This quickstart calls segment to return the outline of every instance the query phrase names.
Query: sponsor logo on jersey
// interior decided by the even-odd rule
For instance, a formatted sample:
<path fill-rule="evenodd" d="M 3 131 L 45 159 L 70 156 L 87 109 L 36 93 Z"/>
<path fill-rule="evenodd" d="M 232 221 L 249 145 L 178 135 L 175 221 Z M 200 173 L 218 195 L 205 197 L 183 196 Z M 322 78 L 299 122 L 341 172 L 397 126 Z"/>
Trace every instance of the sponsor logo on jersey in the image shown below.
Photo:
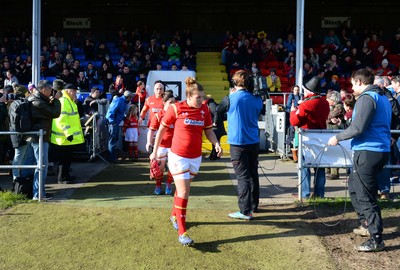
<path fill-rule="evenodd" d="M 202 120 L 195 120 L 187 118 L 185 118 L 184 123 L 186 125 L 200 126 L 204 126 L 204 121 Z"/>

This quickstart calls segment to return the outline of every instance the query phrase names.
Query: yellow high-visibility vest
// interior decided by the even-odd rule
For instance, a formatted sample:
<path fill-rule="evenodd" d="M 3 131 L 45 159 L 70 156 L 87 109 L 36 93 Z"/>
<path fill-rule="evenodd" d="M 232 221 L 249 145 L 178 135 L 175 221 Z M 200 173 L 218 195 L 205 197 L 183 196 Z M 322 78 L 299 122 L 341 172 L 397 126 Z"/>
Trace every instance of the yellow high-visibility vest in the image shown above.
<path fill-rule="evenodd" d="M 61 104 L 61 115 L 57 118 L 53 119 L 52 125 L 51 138 L 51 143 L 64 146 L 70 145 L 74 145 L 84 143 L 84 138 L 81 124 L 77 106 L 73 100 L 67 94 L 64 89 L 62 92 L 63 96 L 59 99 Z M 71 142 L 66 139 L 71 135 L 73 135 L 73 139 Z"/>

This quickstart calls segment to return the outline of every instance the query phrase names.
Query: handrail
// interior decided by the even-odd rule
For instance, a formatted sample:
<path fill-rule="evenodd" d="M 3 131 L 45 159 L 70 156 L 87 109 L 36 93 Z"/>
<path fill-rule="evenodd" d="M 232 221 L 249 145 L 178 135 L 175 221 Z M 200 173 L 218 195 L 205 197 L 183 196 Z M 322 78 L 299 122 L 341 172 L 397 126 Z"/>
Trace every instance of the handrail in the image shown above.
<path fill-rule="evenodd" d="M 0 131 L 0 135 L 39 135 L 39 160 L 37 161 L 37 165 L 0 165 L 0 169 L 20 169 L 18 168 L 25 169 L 31 168 L 34 169 L 38 169 L 39 175 L 39 193 L 38 200 L 41 201 L 43 192 L 42 188 L 43 178 L 43 136 L 47 133 L 42 129 L 38 130 L 40 131 L 19 132 L 11 131 Z"/>

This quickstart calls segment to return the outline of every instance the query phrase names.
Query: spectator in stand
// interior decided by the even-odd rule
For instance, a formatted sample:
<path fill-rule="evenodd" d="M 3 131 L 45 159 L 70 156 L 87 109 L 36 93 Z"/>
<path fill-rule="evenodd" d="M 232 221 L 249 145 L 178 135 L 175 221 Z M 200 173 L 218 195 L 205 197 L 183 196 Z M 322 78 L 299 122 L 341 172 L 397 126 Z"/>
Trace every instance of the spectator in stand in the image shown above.
<path fill-rule="evenodd" d="M 80 91 L 88 91 L 89 89 L 89 81 L 86 77 L 83 71 L 80 71 L 78 75 L 78 77 L 76 81 L 76 85 Z"/>
<path fill-rule="evenodd" d="M 45 55 L 41 55 L 40 58 L 40 64 L 39 62 L 40 70 L 40 77 L 45 77 L 49 76 L 48 60 L 47 62 Z"/>
<path fill-rule="evenodd" d="M 308 81 L 317 74 L 316 73 L 313 68 L 314 67 L 310 66 L 309 62 L 305 62 L 303 68 L 303 81 Z"/>
<path fill-rule="evenodd" d="M 119 60 L 117 64 L 115 65 L 115 69 L 118 74 L 121 74 L 123 72 L 123 68 L 126 64 L 125 59 L 126 58 L 122 56 Z"/>
<path fill-rule="evenodd" d="M 80 65 L 80 61 L 79 60 L 75 60 L 73 63 L 73 65 L 70 70 L 70 73 L 74 74 L 77 78 L 78 77 L 80 72 L 82 71 L 83 73 L 83 69 Z"/>
<path fill-rule="evenodd" d="M 10 70 L 9 69 L 6 73 L 6 77 L 4 81 L 4 86 L 9 86 L 7 85 L 12 86 L 15 82 L 15 84 L 19 84 L 18 78 L 14 75 L 14 71 Z"/>
<path fill-rule="evenodd" d="M 102 66 L 104 63 L 107 64 L 108 68 L 109 68 L 110 72 L 114 73 L 115 69 L 114 70 L 114 65 L 109 55 L 107 55 L 103 58 L 105 59 L 102 59 Z"/>
<path fill-rule="evenodd" d="M 178 69 L 178 67 L 176 63 L 174 63 L 171 65 L 171 69 L 169 70 L 173 71 L 177 71 Z"/>
<path fill-rule="evenodd" d="M 194 70 L 196 67 L 196 60 L 194 56 L 190 54 L 189 50 L 186 49 L 184 52 L 184 54 L 181 59 L 181 63 L 187 65 L 189 69 Z"/>
<path fill-rule="evenodd" d="M 110 89 L 110 85 L 113 85 L 114 81 L 113 74 L 110 72 L 108 72 L 105 79 L 103 79 L 103 93 L 104 93 L 108 90 Z"/>
<path fill-rule="evenodd" d="M 136 40 L 135 43 L 134 47 L 133 48 L 133 55 L 135 55 L 139 60 L 143 60 L 144 56 L 144 49 L 143 45 L 140 40 Z"/>
<path fill-rule="evenodd" d="M 375 71 L 375 75 L 380 76 L 389 76 L 393 74 L 393 70 L 390 68 L 389 63 L 387 59 L 383 59 L 381 63 L 377 68 Z"/>
<path fill-rule="evenodd" d="M 286 56 L 283 45 L 283 42 L 281 38 L 278 38 L 276 41 L 275 46 L 274 44 L 273 51 L 275 56 L 277 60 L 278 61 L 283 62 Z"/>
<path fill-rule="evenodd" d="M 293 54 L 291 53 L 289 53 L 289 55 L 285 61 L 283 67 L 283 71 L 285 76 L 289 78 L 294 78 L 296 74 L 295 75 L 296 70 L 295 65 L 295 58 Z"/>
<path fill-rule="evenodd" d="M 32 95 L 27 99 L 31 102 L 32 122 L 32 131 L 37 131 L 42 128 L 46 133 L 43 137 L 42 160 L 43 164 L 42 175 L 43 179 L 41 188 L 43 197 L 41 199 L 50 199 L 50 196 L 46 196 L 45 186 L 48 166 L 48 155 L 49 143 L 51 131 L 52 119 L 59 117 L 61 112 L 61 105 L 60 101 L 52 96 L 53 91 L 52 86 L 48 81 L 43 81 L 43 80 L 38 83 L 37 91 L 34 91 Z M 33 150 L 36 163 L 39 163 L 39 135 L 27 135 L 26 140 L 28 144 Z M 35 168 L 33 187 L 33 200 L 38 200 L 39 196 L 39 170 Z"/>
<path fill-rule="evenodd" d="M 110 51 L 106 46 L 104 42 L 101 42 L 98 47 L 96 51 L 96 59 L 98 60 L 102 60 L 104 59 L 106 55 L 110 55 Z"/>
<path fill-rule="evenodd" d="M 320 67 L 319 59 L 319 55 L 315 52 L 314 47 L 313 49 L 312 47 L 308 49 L 308 59 L 310 63 L 310 64 L 314 69 L 318 70 Z"/>
<path fill-rule="evenodd" d="M 341 45 L 338 37 L 336 34 L 334 29 L 330 29 L 328 33 L 324 38 L 324 39 L 322 47 L 325 48 L 326 48 L 332 52 L 334 52 L 339 49 Z"/>
<path fill-rule="evenodd" d="M 158 60 L 158 56 L 160 51 L 160 47 L 157 43 L 155 39 L 151 39 L 150 42 L 150 43 L 146 51 L 150 56 L 152 61 L 156 61 Z"/>
<path fill-rule="evenodd" d="M 400 55 L 400 32 L 397 32 L 394 37 L 391 43 L 391 53 L 394 54 Z"/>
<path fill-rule="evenodd" d="M 133 91 L 136 89 L 136 74 L 132 71 L 131 71 L 129 66 L 127 65 L 126 64 L 123 68 L 123 72 L 122 72 L 121 76 L 123 79 L 123 80 L 126 90 Z"/>
<path fill-rule="evenodd" d="M 96 71 L 92 62 L 89 62 L 86 69 L 85 69 L 84 73 L 86 78 L 87 78 L 89 83 L 89 87 L 90 87 L 98 82 L 98 78 L 97 71 Z"/>
<path fill-rule="evenodd" d="M 163 70 L 162 67 L 162 66 L 161 62 L 157 62 L 156 65 L 156 66 L 155 70 L 159 71 Z"/>
<path fill-rule="evenodd" d="M 376 33 L 372 33 L 370 38 L 367 37 L 364 41 L 364 46 L 366 46 L 373 52 L 377 50 L 380 45 L 381 47 L 382 43 L 378 38 L 378 35 Z"/>
<path fill-rule="evenodd" d="M 233 51 L 236 47 L 237 49 L 237 41 L 234 37 L 232 33 L 229 32 L 229 33 L 226 39 L 224 40 L 223 45 L 222 53 L 221 58 L 222 64 L 227 64 L 227 59 L 228 59 L 230 54 L 234 52 Z"/>
<path fill-rule="evenodd" d="M 373 69 L 374 67 L 373 63 L 373 59 L 371 51 L 368 47 L 363 47 L 360 56 L 361 66 L 366 68 Z"/>
<path fill-rule="evenodd" d="M 266 80 L 269 93 L 270 92 L 281 92 L 281 82 L 279 76 L 276 75 L 276 70 L 273 68 L 270 69 L 270 73 L 266 78 Z"/>
<path fill-rule="evenodd" d="M 47 59 L 45 60 L 49 60 L 50 56 L 50 52 L 47 45 L 43 45 L 42 47 L 41 54 L 42 55 Z"/>
<path fill-rule="evenodd" d="M 91 61 L 95 60 L 95 50 L 93 41 L 89 39 L 86 39 L 85 43 L 85 47 L 84 45 L 83 49 L 85 56 L 85 60 L 89 60 Z"/>
<path fill-rule="evenodd" d="M 133 105 L 134 104 L 138 104 L 139 106 L 139 111 L 142 108 L 144 103 L 147 96 L 146 87 L 145 83 L 143 81 L 139 80 L 137 83 L 137 85 L 135 95 L 132 100 Z"/>
<path fill-rule="evenodd" d="M 168 53 L 168 61 L 179 61 L 181 56 L 181 50 L 179 46 L 175 40 L 172 40 L 172 41 L 169 47 L 168 48 L 167 55 Z"/>
<path fill-rule="evenodd" d="M 312 31 L 308 31 L 304 38 L 304 48 L 313 48 L 315 46 L 316 42 L 316 40 L 315 39 Z"/>
<path fill-rule="evenodd" d="M 168 48 L 165 43 L 161 43 L 159 54 L 158 56 L 158 60 L 161 61 L 168 60 Z"/>
<path fill-rule="evenodd" d="M 134 95 L 132 92 L 126 90 L 123 92 L 123 96 L 119 97 L 114 97 L 108 109 L 106 116 L 108 123 L 109 129 L 108 150 L 109 154 L 108 161 L 114 164 L 117 160 L 116 153 L 116 145 L 118 141 L 119 137 L 120 130 L 120 126 L 119 126 L 124 119 L 125 115 L 125 111 L 127 106 L 130 102 Z"/>
<path fill-rule="evenodd" d="M 76 80 L 77 80 L 75 76 L 72 74 L 70 72 L 66 67 L 62 72 L 61 76 L 60 74 L 60 79 L 64 81 L 67 84 L 76 84 Z"/>
<path fill-rule="evenodd" d="M 375 66 L 380 65 L 383 59 L 386 59 L 387 57 L 388 52 L 383 45 L 380 45 L 376 50 L 372 51 L 373 62 Z"/>
<path fill-rule="evenodd" d="M 329 90 L 333 90 L 337 92 L 338 93 L 340 92 L 340 88 L 341 88 L 339 83 L 338 81 L 339 77 L 336 75 L 332 75 L 331 80 L 331 81 L 327 83 L 325 87 L 327 93 Z"/>
<path fill-rule="evenodd" d="M 107 73 L 112 73 L 112 72 L 107 64 L 108 63 L 103 63 L 101 67 L 99 68 L 97 72 L 98 76 L 98 80 L 99 84 L 103 84 L 104 81 L 107 77 Z"/>
<path fill-rule="evenodd" d="M 228 74 L 232 69 L 242 69 L 243 67 L 243 62 L 242 58 L 239 53 L 239 50 L 235 48 L 232 54 L 230 54 L 227 60 L 227 70 Z"/>
<path fill-rule="evenodd" d="M 20 84 L 25 85 L 27 85 L 31 80 L 31 69 L 26 67 L 26 63 L 24 62 L 22 62 L 19 66 L 15 68 L 16 72 L 16 75 Z"/>
<path fill-rule="evenodd" d="M 351 74 L 355 68 L 356 64 L 355 62 L 350 54 L 347 54 L 343 56 L 340 64 L 340 71 L 341 75 L 345 78 L 347 78 L 351 76 Z M 359 61 L 358 63 L 360 63 Z"/>
<path fill-rule="evenodd" d="M 134 55 L 131 60 L 131 62 L 129 66 L 130 70 L 131 71 L 136 74 L 141 70 L 142 70 L 142 63 L 138 58 L 136 55 Z"/>
<path fill-rule="evenodd" d="M 248 47 L 246 52 L 242 56 L 243 69 L 248 70 L 250 70 L 252 65 L 252 62 L 259 62 L 259 58 L 257 54 L 255 53 L 251 47 Z"/>
<path fill-rule="evenodd" d="M 59 51 L 61 55 L 67 55 L 67 45 L 68 45 L 65 41 L 64 37 L 60 37 L 60 39 L 58 45 L 58 51 Z"/>
<path fill-rule="evenodd" d="M 293 53 L 293 55 L 296 51 L 296 44 L 293 33 L 292 35 L 290 32 L 287 36 L 287 38 L 283 43 L 284 51 L 286 55 L 289 55 L 289 53 Z"/>

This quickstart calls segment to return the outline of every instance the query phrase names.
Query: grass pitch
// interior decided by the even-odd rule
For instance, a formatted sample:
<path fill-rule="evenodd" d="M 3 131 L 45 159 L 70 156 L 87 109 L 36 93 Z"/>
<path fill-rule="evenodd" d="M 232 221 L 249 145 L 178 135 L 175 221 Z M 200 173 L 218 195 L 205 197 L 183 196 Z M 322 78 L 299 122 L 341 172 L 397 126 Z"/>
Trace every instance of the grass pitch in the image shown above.
<path fill-rule="evenodd" d="M 172 196 L 158 196 L 152 195 L 154 184 L 148 180 L 148 169 L 146 163 L 112 165 L 76 191 L 70 200 L 60 203 L 41 203 L 19 204 L 4 212 L 0 217 L 0 269 L 313 269 L 318 257 L 318 269 L 336 269 L 323 245 L 307 224 L 292 210 L 261 209 L 250 222 L 230 219 L 226 215 L 232 211 L 237 211 L 236 193 L 223 163 L 204 163 L 200 173 L 193 183 L 187 216 L 188 233 L 195 241 L 194 247 L 183 247 L 178 244 L 177 235 L 169 221 L 170 210 L 172 205 Z"/>

